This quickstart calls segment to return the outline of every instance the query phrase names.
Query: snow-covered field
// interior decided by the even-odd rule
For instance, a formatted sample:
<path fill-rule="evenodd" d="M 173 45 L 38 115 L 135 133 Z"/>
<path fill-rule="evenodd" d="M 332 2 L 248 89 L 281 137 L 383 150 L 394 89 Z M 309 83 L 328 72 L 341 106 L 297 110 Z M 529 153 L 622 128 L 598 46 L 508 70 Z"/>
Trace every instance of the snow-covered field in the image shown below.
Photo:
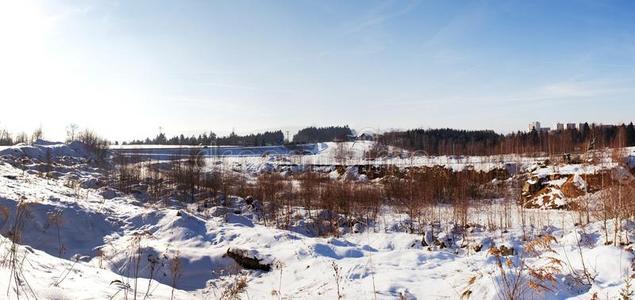
<path fill-rule="evenodd" d="M 173 201 L 162 205 L 151 204 L 107 188 L 98 188 L 93 183 L 100 178 L 99 171 L 81 160 L 87 156 L 79 146 L 48 145 L 0 149 L 0 156 L 28 152 L 27 156 L 43 160 L 47 154 L 44 148 L 56 149 L 56 156 L 74 158 L 76 163 L 58 164 L 56 178 L 44 178 L 34 168 L 11 166 L 11 157 L 6 156 L 0 163 L 0 288 L 4 299 L 62 299 L 222 299 L 241 279 L 247 285 L 236 294 L 241 299 L 410 299 L 500 299 L 504 284 L 503 273 L 509 276 L 522 265 L 537 269 L 559 262 L 552 281 L 545 281 L 545 290 L 527 289 L 524 299 L 594 299 L 617 299 L 625 288 L 627 278 L 633 275 L 635 266 L 632 246 L 616 247 L 605 245 L 602 223 L 594 222 L 584 227 L 574 226 L 579 216 L 569 211 L 525 210 L 527 223 L 523 233 L 518 206 L 511 208 L 512 227 L 508 230 L 489 230 L 484 226 L 489 218 L 498 219 L 504 208 L 497 202 L 472 207 L 469 216 L 471 226 L 464 235 L 454 236 L 452 221 L 442 225 L 436 235 L 447 243 L 447 247 L 422 245 L 429 235 L 407 234 L 404 215 L 387 206 L 382 207 L 379 222 L 356 233 L 346 231 L 339 237 L 321 237 L 313 235 L 302 220 L 295 220 L 289 231 L 264 226 L 244 199 L 232 196 L 226 206 L 200 209 Z M 523 235 L 530 239 L 552 236 L 547 249 L 535 253 L 510 256 L 509 265 L 503 260 L 502 273 L 496 258 L 488 249 L 503 245 L 520 251 L 523 245 Z M 262 262 L 272 262 L 271 272 L 245 270 L 226 254 L 229 248 L 245 249 Z M 280 162 L 280 158 L 262 157 L 226 157 L 222 163 L 229 165 L 251 165 L 250 171 L 262 170 L 266 164 Z M 468 165 L 477 158 L 416 157 L 418 163 L 424 165 L 443 164 L 458 168 Z M 299 158 L 298 164 L 332 162 L 334 145 L 330 145 L 317 155 Z M 499 157 L 479 159 L 487 168 L 512 161 Z M 635 223 L 624 220 L 625 239 L 635 240 Z M 438 207 L 438 213 L 451 221 L 452 211 L 447 207 Z M 589 171 L 582 166 L 568 166 L 564 169 L 576 173 Z M 523 285 L 530 285 L 532 277 L 524 274 Z M 538 161 L 527 158 L 524 164 L 530 166 Z M 10 237 L 20 242 L 14 246 Z"/>

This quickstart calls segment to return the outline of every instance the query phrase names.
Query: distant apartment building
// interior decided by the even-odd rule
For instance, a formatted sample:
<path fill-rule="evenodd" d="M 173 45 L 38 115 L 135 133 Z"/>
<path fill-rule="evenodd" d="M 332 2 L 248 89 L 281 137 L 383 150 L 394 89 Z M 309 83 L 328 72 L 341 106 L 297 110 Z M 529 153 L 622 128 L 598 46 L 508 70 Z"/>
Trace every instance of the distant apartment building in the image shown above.
<path fill-rule="evenodd" d="M 529 124 L 528 129 L 528 131 L 532 131 L 535 130 L 538 132 L 544 133 L 551 132 L 551 131 L 553 127 L 554 131 L 576 130 L 576 129 L 581 130 L 584 126 L 585 123 L 557 123 L 552 127 L 542 127 L 540 122 L 536 121 Z"/>
<path fill-rule="evenodd" d="M 547 133 L 552 129 L 549 127 L 542 127 L 540 122 L 536 121 L 529 124 L 528 128 L 530 132 L 534 130 L 541 133 Z"/>
<path fill-rule="evenodd" d="M 566 126 L 562 123 L 557 123 L 555 127 L 557 131 L 564 131 L 565 127 Z"/>

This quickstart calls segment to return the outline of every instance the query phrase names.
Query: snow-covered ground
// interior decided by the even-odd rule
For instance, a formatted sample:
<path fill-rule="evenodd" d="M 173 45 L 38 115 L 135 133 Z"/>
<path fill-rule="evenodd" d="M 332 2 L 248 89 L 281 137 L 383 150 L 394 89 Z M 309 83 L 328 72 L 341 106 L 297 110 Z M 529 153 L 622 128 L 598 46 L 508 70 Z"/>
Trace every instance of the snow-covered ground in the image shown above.
<path fill-rule="evenodd" d="M 288 149 L 282 146 L 252 147 L 224 146 L 204 148 L 200 146 L 133 145 L 112 146 L 116 152 L 132 155 L 140 155 L 153 160 L 165 160 L 178 153 L 183 154 L 190 154 L 195 149 L 199 149 L 195 152 L 207 161 L 207 166 L 220 166 L 252 174 L 268 170 L 272 170 L 280 166 L 300 168 L 304 166 L 328 166 L 343 165 L 396 166 L 402 168 L 416 166 L 443 166 L 458 172 L 467 168 L 486 172 L 496 169 L 505 169 L 512 173 L 525 172 L 534 170 L 537 175 L 542 175 L 554 173 L 569 174 L 587 174 L 615 167 L 616 163 L 612 161 L 610 153 L 599 151 L 594 152 L 596 160 L 592 165 L 587 162 L 568 165 L 563 167 L 553 166 L 546 168 L 538 167 L 551 158 L 544 156 L 530 156 L 514 154 L 483 156 L 463 156 L 453 155 L 432 156 L 422 151 L 407 151 L 393 147 L 380 151 L 380 156 L 376 158 L 369 157 L 369 153 L 375 148 L 376 142 L 372 141 L 339 142 L 331 142 L 303 145 L 310 155 L 302 155 L 300 151 Z M 631 154 L 629 161 L 635 167 L 635 147 L 624 149 Z"/>
<path fill-rule="evenodd" d="M 495 257 L 487 249 L 504 245 L 520 250 L 524 234 L 531 239 L 549 235 L 556 239 L 548 243 L 553 250 L 531 255 L 514 255 L 504 270 L 512 273 L 522 262 L 535 269 L 557 260 L 561 262 L 552 282 L 545 283 L 549 289 L 539 293 L 528 289 L 525 299 L 592 299 L 595 293 L 601 299 L 617 299 L 626 279 L 635 272 L 633 248 L 605 246 L 602 224 L 597 222 L 581 227 L 574 226 L 579 216 L 567 211 L 526 210 L 527 225 L 523 234 L 518 207 L 512 207 L 510 230 L 489 230 L 482 225 L 503 215 L 503 206 L 496 202 L 474 206 L 469 214 L 471 227 L 461 236 L 452 235 L 452 222 L 444 224 L 436 235 L 454 245 L 447 248 L 422 246 L 425 236 L 407 233 L 405 216 L 389 207 L 383 207 L 377 224 L 358 233 L 346 232 L 340 237 L 318 237 L 313 235 L 302 220 L 297 220 L 289 230 L 264 226 L 243 199 L 232 197 L 228 207 L 211 207 L 202 210 L 175 202 L 160 206 L 148 204 L 126 195 L 75 183 L 95 181 L 100 176 L 82 162 L 63 169 L 58 178 L 47 178 L 11 165 L 0 161 L 0 213 L 0 251 L 0 289 L 9 288 L 0 298 L 17 300 L 16 289 L 22 297 L 35 296 L 39 299 L 132 299 L 136 290 L 138 298 L 170 299 L 174 288 L 174 299 L 220 299 L 238 279 L 246 279 L 246 288 L 238 295 L 244 299 L 338 299 L 338 290 L 343 299 L 488 299 L 500 299 L 503 279 Z M 226 255 L 229 248 L 249 249 L 255 256 L 273 262 L 273 271 L 246 271 Z M 53 146 L 69 157 L 81 158 L 87 155 L 68 146 Z M 18 286 L 9 265 L 12 250 L 17 248 Z M 254 168 L 260 168 L 273 158 L 241 157 L 240 164 L 253 159 Z M 624 222 L 626 239 L 635 240 L 635 223 Z M 445 220 L 452 220 L 452 211 L 447 207 L 437 207 L 437 213 Z M 9 237 L 19 230 L 19 246 L 13 248 Z M 2 149 L 3 153 L 32 151 L 19 147 Z M 16 212 L 27 212 L 21 222 L 16 223 Z M 582 275 L 585 269 L 593 279 L 589 281 Z"/>
<path fill-rule="evenodd" d="M 609 153 L 597 152 L 597 162 L 590 164 L 586 162 L 578 164 L 565 165 L 564 167 L 552 166 L 548 168 L 538 168 L 550 157 L 538 156 L 526 156 L 513 154 L 507 155 L 477 156 L 430 156 L 423 152 L 409 152 L 393 148 L 381 153 L 385 155 L 371 160 L 368 155 L 369 151 L 374 147 L 375 142 L 369 141 L 335 143 L 331 142 L 318 144 L 317 149 L 319 149 L 315 155 L 291 155 L 287 153 L 282 155 L 248 155 L 250 151 L 243 155 L 206 156 L 209 165 L 219 165 L 248 172 L 255 172 L 272 169 L 279 165 L 312 166 L 355 165 L 382 166 L 396 166 L 402 168 L 417 166 L 443 166 L 458 172 L 467 168 L 486 172 L 496 169 L 506 169 L 511 173 L 524 172 L 536 170 L 537 174 L 557 173 L 576 174 L 588 174 L 602 170 L 613 168 L 616 164 L 612 160 Z M 630 153 L 635 156 L 635 148 L 629 148 Z"/>

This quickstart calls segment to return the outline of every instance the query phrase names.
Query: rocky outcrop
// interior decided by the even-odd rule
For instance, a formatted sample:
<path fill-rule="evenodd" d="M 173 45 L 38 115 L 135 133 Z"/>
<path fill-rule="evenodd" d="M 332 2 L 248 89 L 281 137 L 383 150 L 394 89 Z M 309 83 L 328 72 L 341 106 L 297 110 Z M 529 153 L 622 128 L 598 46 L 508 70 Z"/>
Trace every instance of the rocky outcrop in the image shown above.
<path fill-rule="evenodd" d="M 228 248 L 226 255 L 234 260 L 238 264 L 242 267 L 246 269 L 255 270 L 259 270 L 267 272 L 271 271 L 273 263 L 271 259 L 258 257 L 258 255 L 255 251 L 235 248 Z"/>

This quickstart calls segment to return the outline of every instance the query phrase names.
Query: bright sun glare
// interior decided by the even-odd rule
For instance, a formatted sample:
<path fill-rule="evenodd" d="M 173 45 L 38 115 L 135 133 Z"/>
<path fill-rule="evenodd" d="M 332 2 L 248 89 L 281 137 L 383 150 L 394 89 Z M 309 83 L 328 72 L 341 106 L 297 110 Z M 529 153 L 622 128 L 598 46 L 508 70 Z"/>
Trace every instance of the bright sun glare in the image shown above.
<path fill-rule="evenodd" d="M 0 82 L 3 82 L 3 90 L 0 94 L 10 109 L 15 108 L 21 100 L 27 100 L 26 96 L 33 90 L 33 86 L 38 86 L 41 82 L 37 80 L 43 70 L 46 63 L 45 44 L 44 40 L 47 29 L 47 18 L 42 8 L 32 1 L 2 1 L 0 5 L 0 37 L 2 46 L 0 48 L 0 64 L 2 68 L 0 72 Z"/>
<path fill-rule="evenodd" d="M 16 113 L 4 115 L 0 127 L 19 128 L 25 129 L 32 128 L 46 118 L 47 111 L 50 112 L 52 108 L 59 107 L 56 93 L 69 78 L 60 67 L 65 64 L 59 58 L 53 55 L 48 40 L 53 32 L 55 20 L 55 16 L 46 10 L 44 5 L 35 1 L 0 1 L 0 67 L 0 81 L 2 85 L 0 96 L 4 108 L 8 112 L 28 112 L 30 117 L 27 121 Z"/>

